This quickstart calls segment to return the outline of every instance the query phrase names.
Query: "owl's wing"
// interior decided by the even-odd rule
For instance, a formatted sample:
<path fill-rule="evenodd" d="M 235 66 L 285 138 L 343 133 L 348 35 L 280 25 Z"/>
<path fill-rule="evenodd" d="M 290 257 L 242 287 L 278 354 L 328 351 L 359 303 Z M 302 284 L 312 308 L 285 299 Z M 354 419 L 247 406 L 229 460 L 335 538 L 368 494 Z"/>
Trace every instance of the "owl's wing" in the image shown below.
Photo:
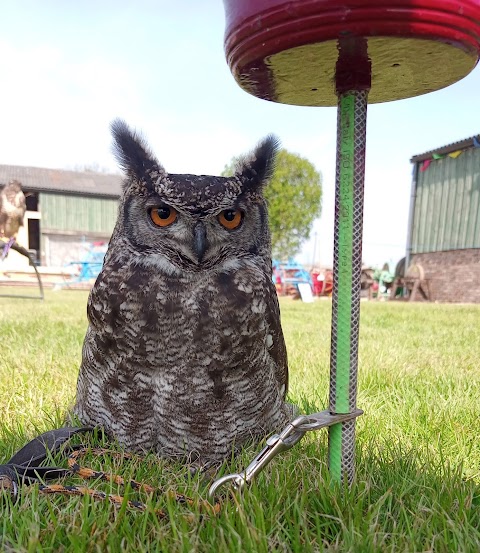
<path fill-rule="evenodd" d="M 279 389 L 283 392 L 283 399 L 285 399 L 288 389 L 288 367 L 287 354 L 280 318 L 280 312 L 277 293 L 274 285 L 270 278 L 268 278 L 266 304 L 266 318 L 270 333 L 274 342 L 268 351 L 276 364 L 276 377 Z"/>

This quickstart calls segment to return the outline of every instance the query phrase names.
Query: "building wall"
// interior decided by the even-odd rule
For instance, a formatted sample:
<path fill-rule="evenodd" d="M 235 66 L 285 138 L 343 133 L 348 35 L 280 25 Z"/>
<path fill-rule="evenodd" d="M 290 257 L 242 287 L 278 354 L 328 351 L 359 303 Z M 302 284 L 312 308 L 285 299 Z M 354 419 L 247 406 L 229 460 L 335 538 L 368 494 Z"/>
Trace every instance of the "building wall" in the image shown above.
<path fill-rule="evenodd" d="M 74 231 L 78 233 L 92 233 L 98 235 L 111 235 L 116 221 L 118 208 L 118 200 L 113 198 L 101 198 L 69 194 L 49 193 L 41 192 L 39 200 L 39 209 L 42 214 L 42 232 L 59 231 Z"/>
<path fill-rule="evenodd" d="M 411 253 L 419 253 L 459 249 L 480 248 L 480 148 L 468 148 L 455 158 L 447 156 L 440 159 L 433 159 L 424 171 L 420 170 L 421 163 L 417 165 L 417 178 L 411 238 Z"/>
<path fill-rule="evenodd" d="M 93 243 L 108 243 L 110 236 L 88 236 L 77 234 L 42 234 L 42 265 L 49 267 L 59 268 L 76 262 L 85 260 Z"/>
<path fill-rule="evenodd" d="M 97 186 L 91 178 L 84 180 L 90 194 L 55 192 L 39 192 L 34 188 L 24 187 L 28 194 L 27 201 L 28 210 L 24 219 L 24 226 L 20 228 L 17 238 L 18 244 L 37 253 L 37 257 L 44 266 L 59 268 L 71 262 L 83 260 L 93 242 L 108 242 L 116 223 L 119 201 L 118 197 L 92 196 L 92 187 Z M 29 262 L 27 258 L 12 250 L 2 264 L 1 271 L 21 271 L 28 270 Z M 56 171 L 49 171 L 49 178 L 57 181 Z M 82 179 L 76 178 L 77 185 Z"/>
<path fill-rule="evenodd" d="M 49 193 L 41 192 L 39 200 L 39 208 L 42 215 L 40 230 L 41 234 L 41 259 L 42 265 L 53 267 L 62 267 L 66 264 L 84 259 L 91 244 L 98 241 L 108 242 L 116 222 L 119 202 L 113 198 L 102 198 L 69 194 Z"/>
<path fill-rule="evenodd" d="M 431 299 L 438 302 L 480 303 L 480 248 L 432 252 L 412 255 L 412 261 L 422 266 L 425 272 L 425 278 L 429 280 Z"/>

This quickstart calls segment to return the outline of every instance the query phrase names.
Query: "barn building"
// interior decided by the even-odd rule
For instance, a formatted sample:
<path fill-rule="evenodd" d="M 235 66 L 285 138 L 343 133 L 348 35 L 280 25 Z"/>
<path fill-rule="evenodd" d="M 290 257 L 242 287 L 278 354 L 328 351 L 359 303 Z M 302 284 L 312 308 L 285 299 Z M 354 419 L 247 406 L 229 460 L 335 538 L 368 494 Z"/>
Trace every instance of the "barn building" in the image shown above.
<path fill-rule="evenodd" d="M 445 302 L 471 302 L 480 303 L 480 137 L 476 136 L 412 157 L 411 161 L 414 165 L 409 230 L 407 245 L 407 265 L 413 262 L 423 268 L 429 287 L 431 300 Z"/>
<path fill-rule="evenodd" d="M 89 172 L 80 172 L 64 170 L 4 165 L 0 165 L 0 187 L 14 178 L 20 182 L 26 196 L 27 209 L 23 225 L 16 240 L 20 245 L 30 250 L 40 267 L 63 267 L 68 263 L 82 258 L 89 243 L 109 240 L 115 224 L 123 177 L 117 175 Z M 11 250 L 1 269 L 19 268 L 28 266 L 28 259 Z"/>

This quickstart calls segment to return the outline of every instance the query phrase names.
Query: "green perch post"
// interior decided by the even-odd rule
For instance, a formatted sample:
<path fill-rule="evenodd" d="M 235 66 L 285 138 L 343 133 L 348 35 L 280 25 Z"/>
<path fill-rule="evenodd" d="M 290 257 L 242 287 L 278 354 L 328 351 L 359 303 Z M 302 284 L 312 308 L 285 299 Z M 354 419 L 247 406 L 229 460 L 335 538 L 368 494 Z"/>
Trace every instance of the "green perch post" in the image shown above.
<path fill-rule="evenodd" d="M 332 325 L 330 379 L 330 412 L 334 414 L 350 413 L 356 408 L 359 328 L 360 310 L 360 284 L 362 261 L 362 237 L 367 103 L 370 75 L 370 64 L 366 56 L 356 64 L 357 74 L 352 69 L 352 60 L 348 58 L 348 46 L 341 51 L 337 71 L 338 114 L 337 121 L 337 150 L 335 204 L 334 282 L 332 302 Z M 355 473 L 355 420 L 344 423 L 336 424 L 329 428 L 329 467 L 333 482 L 343 483 L 346 479 L 351 484 Z M 350 76 L 345 86 L 339 88 L 338 83 L 344 75 Z M 346 61 L 341 55 L 346 52 Z M 343 72 L 339 69 L 341 61 Z"/>

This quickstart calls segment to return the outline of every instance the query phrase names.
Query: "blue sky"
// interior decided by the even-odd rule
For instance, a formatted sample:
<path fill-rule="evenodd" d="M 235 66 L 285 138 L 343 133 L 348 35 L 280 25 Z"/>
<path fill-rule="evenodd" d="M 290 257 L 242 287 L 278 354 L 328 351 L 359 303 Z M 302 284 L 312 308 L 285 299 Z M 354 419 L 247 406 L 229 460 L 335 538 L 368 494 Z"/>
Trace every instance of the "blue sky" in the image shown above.
<path fill-rule="evenodd" d="M 306 108 L 269 103 L 248 95 L 237 86 L 225 61 L 223 49 L 224 16 L 222 0 L 138 1 L 85 0 L 81 2 L 4 0 L 1 10 L 0 55 L 0 163 L 70 169 L 78 166 L 95 164 L 114 170 L 109 124 L 114 117 L 121 117 L 144 133 L 158 157 L 169 172 L 219 174 L 232 156 L 250 150 L 260 138 L 272 132 L 279 136 L 284 147 L 309 159 L 323 175 L 324 202 L 322 215 L 313 227 L 317 235 L 316 262 L 327 266 L 332 264 L 336 108 Z M 387 261 L 396 263 L 405 253 L 411 178 L 410 156 L 480 133 L 478 103 L 480 88 L 480 69 L 476 68 L 469 76 L 448 88 L 417 98 L 370 106 L 368 115 L 363 257 L 366 264 L 380 265 Z M 313 239 L 304 245 L 300 260 L 311 264 L 314 258 Z"/>

